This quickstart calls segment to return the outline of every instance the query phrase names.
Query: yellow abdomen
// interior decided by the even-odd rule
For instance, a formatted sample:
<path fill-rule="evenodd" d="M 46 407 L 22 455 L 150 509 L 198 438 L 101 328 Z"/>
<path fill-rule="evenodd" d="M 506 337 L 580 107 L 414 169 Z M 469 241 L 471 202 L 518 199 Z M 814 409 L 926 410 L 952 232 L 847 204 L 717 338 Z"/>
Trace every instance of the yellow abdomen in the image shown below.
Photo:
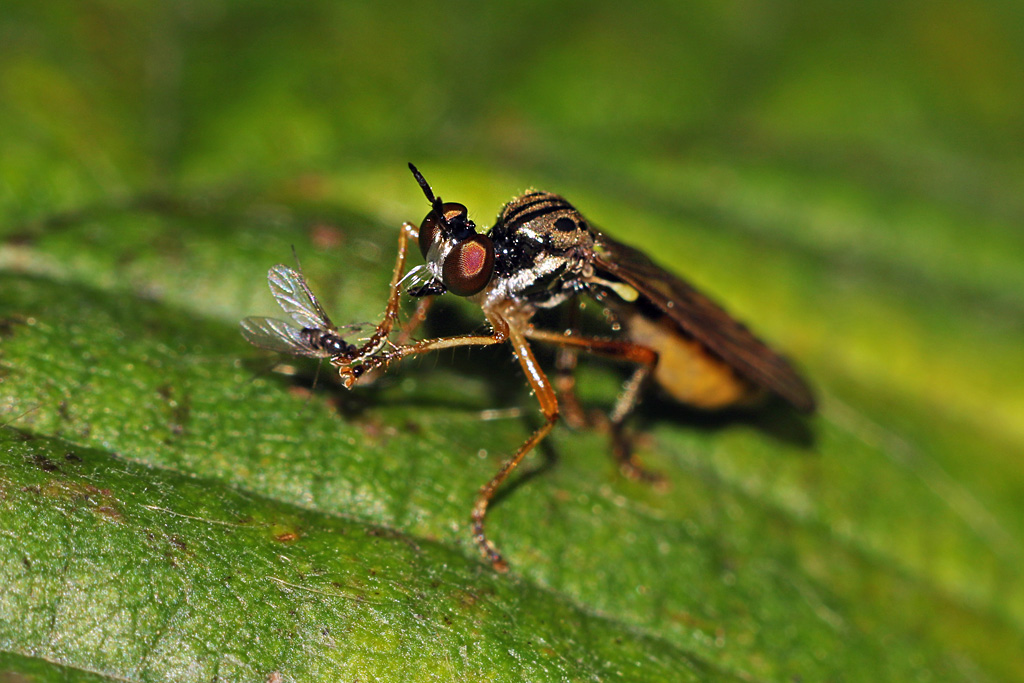
<path fill-rule="evenodd" d="M 669 394 L 682 403 L 705 409 L 716 409 L 738 404 L 751 403 L 760 397 L 763 392 L 737 375 L 730 366 L 707 352 L 700 343 L 681 334 L 675 324 L 667 316 L 654 321 L 638 313 L 625 320 L 625 326 L 630 340 L 650 348 L 660 355 L 653 377 Z"/>

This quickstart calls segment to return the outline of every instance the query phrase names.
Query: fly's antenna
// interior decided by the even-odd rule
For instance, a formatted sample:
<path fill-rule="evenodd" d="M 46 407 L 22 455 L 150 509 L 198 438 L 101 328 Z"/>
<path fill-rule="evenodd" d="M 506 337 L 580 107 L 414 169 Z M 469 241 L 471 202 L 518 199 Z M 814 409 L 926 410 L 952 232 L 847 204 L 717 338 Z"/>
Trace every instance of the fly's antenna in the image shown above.
<path fill-rule="evenodd" d="M 410 161 L 408 165 L 415 178 L 440 220 L 444 223 L 443 203 L 440 197 L 435 196 L 430 186 L 423 176 Z"/>

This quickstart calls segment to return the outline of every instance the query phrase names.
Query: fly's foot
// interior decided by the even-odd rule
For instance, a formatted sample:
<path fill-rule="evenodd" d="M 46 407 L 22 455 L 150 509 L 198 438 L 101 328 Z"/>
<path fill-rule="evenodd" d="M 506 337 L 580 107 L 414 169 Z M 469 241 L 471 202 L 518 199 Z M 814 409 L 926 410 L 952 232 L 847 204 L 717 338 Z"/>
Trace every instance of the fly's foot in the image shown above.
<path fill-rule="evenodd" d="M 485 560 L 490 562 L 494 570 L 500 573 L 508 573 L 509 566 L 495 544 L 486 537 L 483 520 L 487 506 L 487 499 L 480 499 L 474 506 L 472 517 L 472 536 Z"/>
<path fill-rule="evenodd" d="M 667 479 L 660 473 L 646 468 L 638 463 L 637 458 L 632 457 L 624 460 L 619 460 L 619 468 L 623 476 L 635 481 L 640 481 L 651 485 L 659 489 L 663 489 L 667 488 Z"/>
<path fill-rule="evenodd" d="M 619 467 L 620 472 L 629 479 L 646 483 L 664 491 L 668 486 L 668 480 L 660 473 L 646 468 L 639 461 L 632 448 L 632 442 L 625 434 L 621 427 L 612 431 L 612 454 Z"/>

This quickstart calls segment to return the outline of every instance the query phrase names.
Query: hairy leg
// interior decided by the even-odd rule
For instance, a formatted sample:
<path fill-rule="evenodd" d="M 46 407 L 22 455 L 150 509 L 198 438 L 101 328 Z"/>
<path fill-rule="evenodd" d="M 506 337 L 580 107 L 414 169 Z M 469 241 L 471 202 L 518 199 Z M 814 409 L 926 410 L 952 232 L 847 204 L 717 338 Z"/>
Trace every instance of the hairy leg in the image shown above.
<path fill-rule="evenodd" d="M 628 341 L 601 339 L 562 334 L 545 330 L 529 329 L 526 335 L 531 339 L 553 344 L 577 352 L 581 350 L 599 354 L 617 360 L 637 363 L 638 367 L 624 385 L 608 418 L 608 427 L 612 442 L 612 453 L 623 474 L 632 479 L 654 482 L 663 481 L 661 475 L 645 469 L 638 461 L 633 453 L 631 440 L 625 429 L 625 421 L 637 405 L 644 382 L 650 376 L 658 361 L 658 354 L 648 347 Z"/>

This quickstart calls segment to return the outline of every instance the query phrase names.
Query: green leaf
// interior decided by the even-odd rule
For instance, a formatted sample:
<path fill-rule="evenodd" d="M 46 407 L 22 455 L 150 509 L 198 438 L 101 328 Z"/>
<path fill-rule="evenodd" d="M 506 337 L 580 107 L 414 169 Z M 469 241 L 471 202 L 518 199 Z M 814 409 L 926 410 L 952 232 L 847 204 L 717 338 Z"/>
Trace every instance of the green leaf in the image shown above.
<path fill-rule="evenodd" d="M 147 8 L 101 2 L 62 8 L 11 1 L 1 19 L 0 89 L 0 681 L 685 680 L 1024 680 L 1024 354 L 1024 250 L 1021 151 L 1021 25 L 1013 8 L 885 5 L 829 9 L 670 5 L 657 9 L 593 2 L 582 17 L 571 4 L 411 5 L 177 3 Z M 296 255 L 335 322 L 376 322 L 383 307 L 401 220 L 419 221 L 427 207 L 404 165 L 413 159 L 443 198 L 465 202 L 482 225 L 513 194 L 531 185 L 561 192 L 599 225 L 710 292 L 804 366 L 822 398 L 820 414 L 805 421 L 776 404 L 748 414 L 699 415 L 651 391 L 635 418 L 640 457 L 669 480 L 665 490 L 622 479 L 602 434 L 558 428 L 503 489 L 487 521 L 513 568 L 500 576 L 479 558 L 467 521 L 476 491 L 538 423 L 533 400 L 507 348 L 463 350 L 394 366 L 374 384 L 347 392 L 316 364 L 272 357 L 247 345 L 237 331 L 243 315 L 280 315 L 266 288 L 266 269 Z M 609 408 L 626 369 L 588 358 L 578 379 L 587 406 Z M 480 330 L 480 310 L 456 300 L 438 306 L 429 333 Z"/>

